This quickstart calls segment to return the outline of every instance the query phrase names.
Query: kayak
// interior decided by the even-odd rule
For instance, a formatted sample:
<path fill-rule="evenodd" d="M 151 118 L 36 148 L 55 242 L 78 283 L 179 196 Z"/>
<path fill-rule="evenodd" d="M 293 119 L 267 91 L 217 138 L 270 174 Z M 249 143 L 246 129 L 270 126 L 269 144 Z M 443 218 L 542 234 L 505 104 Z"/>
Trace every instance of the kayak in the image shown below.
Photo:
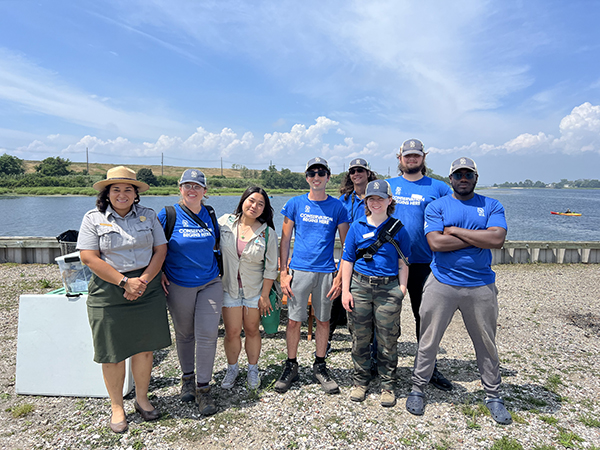
<path fill-rule="evenodd" d="M 580 216 L 583 214 L 579 213 L 569 213 L 557 212 L 551 211 L 550 213 L 555 215 L 570 216 Z"/>

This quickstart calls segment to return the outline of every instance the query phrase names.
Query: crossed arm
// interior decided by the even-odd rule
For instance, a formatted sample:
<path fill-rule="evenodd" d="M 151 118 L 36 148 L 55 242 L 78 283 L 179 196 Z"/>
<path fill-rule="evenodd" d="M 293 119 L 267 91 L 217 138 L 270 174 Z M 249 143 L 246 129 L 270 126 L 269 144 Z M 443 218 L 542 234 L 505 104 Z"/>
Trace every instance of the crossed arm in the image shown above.
<path fill-rule="evenodd" d="M 454 226 L 444 227 L 444 232 L 438 231 L 434 231 L 430 232 L 426 235 L 428 243 L 432 251 L 441 252 L 447 252 L 457 250 L 471 246 L 487 249 L 501 248 L 504 243 L 506 235 L 506 229 L 499 227 L 493 227 L 483 230 L 472 230 Z"/>

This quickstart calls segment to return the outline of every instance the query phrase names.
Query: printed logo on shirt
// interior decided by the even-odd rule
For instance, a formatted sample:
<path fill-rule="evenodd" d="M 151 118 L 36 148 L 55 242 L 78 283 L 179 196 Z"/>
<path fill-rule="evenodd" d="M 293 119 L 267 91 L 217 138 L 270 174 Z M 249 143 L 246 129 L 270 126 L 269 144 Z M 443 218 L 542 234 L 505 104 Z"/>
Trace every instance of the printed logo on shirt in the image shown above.
<path fill-rule="evenodd" d="M 311 214 L 304 213 L 300 214 L 300 216 L 303 222 L 307 222 L 324 224 L 325 225 L 329 224 L 333 221 L 333 217 L 323 216 L 325 215 Z"/>
<path fill-rule="evenodd" d="M 418 206 L 422 204 L 425 200 L 425 197 L 419 194 L 412 194 L 411 197 L 405 197 L 394 195 L 394 198 L 397 204 Z"/>
<path fill-rule="evenodd" d="M 188 226 L 189 228 L 189 223 L 186 219 L 182 219 L 182 226 L 187 228 Z"/>
<path fill-rule="evenodd" d="M 424 229 L 426 229 L 428 225 L 427 221 L 425 221 L 424 224 Z"/>
<path fill-rule="evenodd" d="M 307 205 L 305 207 L 305 212 L 308 213 L 310 212 L 310 207 L 311 206 Z"/>
<path fill-rule="evenodd" d="M 212 236 L 212 233 L 210 231 L 203 228 L 196 229 L 182 228 L 183 229 L 179 229 L 179 233 L 184 237 L 189 238 L 203 238 Z"/>
<path fill-rule="evenodd" d="M 401 187 L 399 186 L 397 186 L 395 190 L 395 195 L 400 195 L 401 193 Z"/>
<path fill-rule="evenodd" d="M 478 207 L 477 209 L 479 216 L 484 217 L 485 217 L 485 212 L 484 208 Z"/>

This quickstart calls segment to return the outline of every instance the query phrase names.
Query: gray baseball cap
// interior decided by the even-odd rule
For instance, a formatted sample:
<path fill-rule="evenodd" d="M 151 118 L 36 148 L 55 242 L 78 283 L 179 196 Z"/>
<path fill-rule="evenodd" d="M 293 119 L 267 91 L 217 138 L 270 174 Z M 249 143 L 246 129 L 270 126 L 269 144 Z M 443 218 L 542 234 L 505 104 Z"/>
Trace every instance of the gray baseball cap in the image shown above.
<path fill-rule="evenodd" d="M 320 157 L 316 157 L 311 159 L 307 163 L 305 171 L 308 171 L 311 167 L 320 165 L 326 168 L 328 172 L 330 172 L 330 168 L 327 162 L 324 158 Z"/>
<path fill-rule="evenodd" d="M 206 178 L 203 172 L 198 169 L 188 169 L 183 172 L 179 181 L 179 185 L 186 183 L 196 183 L 206 188 Z"/>
<path fill-rule="evenodd" d="M 450 175 L 456 171 L 460 169 L 467 169 L 472 171 L 477 174 L 478 172 L 476 164 L 473 160 L 467 157 L 462 157 L 453 161 L 450 168 Z"/>
<path fill-rule="evenodd" d="M 367 170 L 371 170 L 370 169 L 369 163 L 364 159 L 360 158 L 356 158 L 352 160 L 351 161 L 348 167 L 348 169 L 349 169 L 357 167 L 361 167 Z"/>
<path fill-rule="evenodd" d="M 384 180 L 375 180 L 370 182 L 369 182 L 366 188 L 365 194 L 365 198 L 374 195 L 378 196 L 385 199 L 392 196 L 391 188 L 388 182 Z"/>
<path fill-rule="evenodd" d="M 404 142 L 401 147 L 401 155 L 405 156 L 406 155 L 415 154 L 420 155 L 424 155 L 424 148 L 423 144 L 420 140 L 414 139 L 409 139 Z"/>

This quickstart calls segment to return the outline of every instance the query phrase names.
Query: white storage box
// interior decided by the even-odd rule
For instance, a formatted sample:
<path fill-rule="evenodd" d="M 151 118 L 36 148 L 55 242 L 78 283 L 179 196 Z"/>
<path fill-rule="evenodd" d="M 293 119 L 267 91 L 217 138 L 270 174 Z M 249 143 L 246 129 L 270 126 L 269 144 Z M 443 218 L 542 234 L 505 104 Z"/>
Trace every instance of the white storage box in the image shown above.
<path fill-rule="evenodd" d="M 72 253 L 55 258 L 55 259 L 59 266 L 64 287 L 67 294 L 82 293 L 87 292 L 88 288 L 88 284 L 91 278 L 92 273 L 88 267 L 84 265 L 81 261 L 79 252 Z"/>

